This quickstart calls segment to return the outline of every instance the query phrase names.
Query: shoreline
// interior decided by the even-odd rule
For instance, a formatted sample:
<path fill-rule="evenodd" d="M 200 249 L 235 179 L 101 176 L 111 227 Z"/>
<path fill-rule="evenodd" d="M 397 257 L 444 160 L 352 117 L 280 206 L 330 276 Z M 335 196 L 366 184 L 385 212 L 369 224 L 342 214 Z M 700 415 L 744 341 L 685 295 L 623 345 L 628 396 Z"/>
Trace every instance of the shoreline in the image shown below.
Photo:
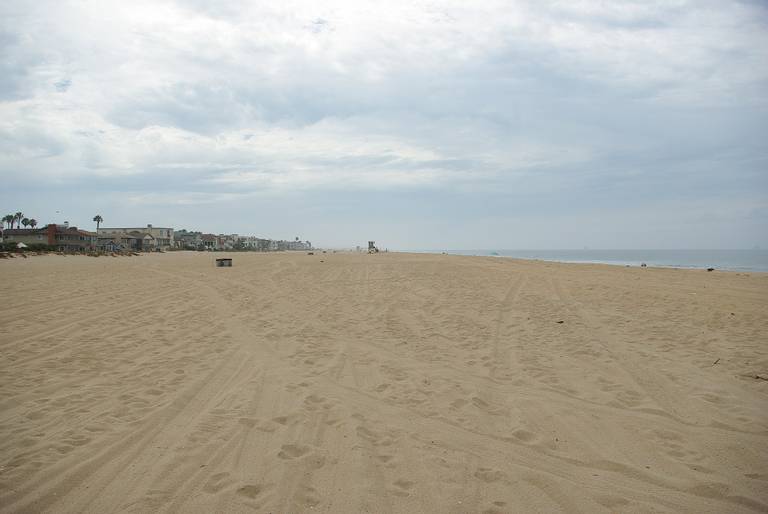
<path fill-rule="evenodd" d="M 468 253 L 460 253 L 465 251 L 431 251 L 405 251 L 396 253 L 430 254 L 428 255 L 448 255 L 474 257 L 483 257 L 507 259 L 511 259 L 519 261 L 525 261 L 547 263 L 590 265 L 602 265 L 625 268 L 643 268 L 642 261 L 638 262 L 637 261 L 613 262 L 602 260 L 576 260 L 540 258 L 528 257 L 509 255 L 497 255 L 477 253 L 470 253 L 474 250 L 467 250 Z M 646 263 L 645 268 L 685 270 L 706 271 L 708 267 L 714 267 L 713 271 L 733 273 L 759 273 L 764 274 L 768 273 L 768 269 L 711 265 L 687 265 Z"/>
<path fill-rule="evenodd" d="M 638 264 L 628 264 L 594 261 L 576 261 L 532 258 L 501 255 L 490 255 L 457 253 L 434 251 L 408 251 L 390 250 L 375 255 L 397 254 L 402 255 L 426 255 L 509 260 L 522 263 L 588 266 L 607 266 L 611 269 L 670 270 L 681 271 L 698 271 L 709 272 L 706 268 L 693 266 L 648 264 L 644 267 Z M 143 256 L 178 255 L 234 256 L 249 255 L 260 256 L 273 255 L 306 255 L 308 251 L 298 250 L 291 250 L 270 252 L 230 251 L 225 250 L 202 252 L 194 250 L 175 250 L 162 252 L 140 252 L 93 255 L 78 253 L 47 252 L 37 253 L 5 252 L 12 255 L 0 260 L 0 262 L 35 257 L 55 256 L 60 257 L 85 257 L 92 259 L 99 257 L 120 257 Z M 747 276 L 754 274 L 767 275 L 768 271 L 753 269 L 734 269 L 725 267 L 721 268 L 715 267 L 712 272 L 726 273 Z M 314 250 L 319 257 L 334 255 L 369 255 L 365 252 L 357 252 L 353 250 L 335 250 L 326 254 L 319 250 Z"/>

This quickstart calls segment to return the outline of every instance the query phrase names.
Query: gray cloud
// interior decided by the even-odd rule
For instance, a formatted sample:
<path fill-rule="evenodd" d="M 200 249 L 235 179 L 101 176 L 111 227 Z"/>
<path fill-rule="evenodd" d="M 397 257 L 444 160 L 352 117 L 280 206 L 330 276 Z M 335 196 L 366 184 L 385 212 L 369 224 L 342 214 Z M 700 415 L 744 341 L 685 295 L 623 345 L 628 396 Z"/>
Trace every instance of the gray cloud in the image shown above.
<path fill-rule="evenodd" d="M 72 83 L 73 82 L 69 79 L 62 79 L 54 83 L 54 86 L 58 92 L 64 93 L 65 92 L 69 89 Z"/>
<path fill-rule="evenodd" d="M 556 227 L 566 227 L 574 245 L 605 246 L 624 239 L 644 245 L 672 245 L 676 229 L 682 242 L 716 217 L 718 245 L 766 244 L 766 151 L 761 136 L 767 131 L 768 39 L 766 8 L 760 2 L 476 2 L 378 4 L 289 2 L 283 6 L 267 2 L 225 4 L 200 0 L 158 3 L 5 2 L 0 16 L 0 170 L 5 186 L 0 202 L 10 205 L 34 188 L 51 198 L 71 189 L 72 210 L 88 220 L 89 203 L 129 218 L 131 205 L 155 216 L 191 224 L 210 223 L 206 211 L 227 204 L 238 232 L 259 231 L 246 220 L 269 218 L 277 231 L 304 222 L 333 245 L 355 239 L 367 223 L 405 247 L 428 237 L 458 246 L 499 245 L 498 234 L 506 234 L 501 246 L 561 246 Z M 652 227 L 637 228 L 643 211 Z M 391 206 L 372 208 L 359 197 Z M 629 231 L 626 238 L 615 236 L 619 226 Z M 295 211 L 297 200 L 314 205 Z"/>

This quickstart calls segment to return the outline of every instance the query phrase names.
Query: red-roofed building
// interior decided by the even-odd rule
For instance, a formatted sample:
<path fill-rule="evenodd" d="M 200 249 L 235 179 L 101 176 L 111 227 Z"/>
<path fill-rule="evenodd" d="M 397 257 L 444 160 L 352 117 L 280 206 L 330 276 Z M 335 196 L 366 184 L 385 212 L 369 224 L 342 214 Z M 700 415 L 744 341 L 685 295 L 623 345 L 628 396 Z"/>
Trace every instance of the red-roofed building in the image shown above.
<path fill-rule="evenodd" d="M 81 230 L 76 227 L 71 227 L 66 224 L 62 225 L 50 224 L 45 227 L 38 229 L 8 229 L 3 231 L 3 238 L 4 242 L 17 242 L 29 245 L 42 244 L 52 246 L 61 251 L 83 251 L 91 249 L 95 245 L 96 239 L 96 233 Z"/>

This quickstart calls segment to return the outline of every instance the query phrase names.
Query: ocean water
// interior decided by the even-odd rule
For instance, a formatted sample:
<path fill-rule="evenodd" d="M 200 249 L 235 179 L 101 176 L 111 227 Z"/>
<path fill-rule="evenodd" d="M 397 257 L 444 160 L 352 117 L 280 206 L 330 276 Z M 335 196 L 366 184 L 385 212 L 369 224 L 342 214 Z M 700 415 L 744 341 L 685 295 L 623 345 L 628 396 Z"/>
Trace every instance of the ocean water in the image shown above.
<path fill-rule="evenodd" d="M 722 270 L 760 272 L 768 272 L 768 250 L 759 249 L 745 250 L 602 250 L 594 249 L 572 250 L 447 250 L 446 253 L 465 255 L 491 256 L 574 263 L 600 263 L 604 264 L 638 266 L 642 263 L 652 267 L 665 267 L 703 269 L 711 267 Z"/>

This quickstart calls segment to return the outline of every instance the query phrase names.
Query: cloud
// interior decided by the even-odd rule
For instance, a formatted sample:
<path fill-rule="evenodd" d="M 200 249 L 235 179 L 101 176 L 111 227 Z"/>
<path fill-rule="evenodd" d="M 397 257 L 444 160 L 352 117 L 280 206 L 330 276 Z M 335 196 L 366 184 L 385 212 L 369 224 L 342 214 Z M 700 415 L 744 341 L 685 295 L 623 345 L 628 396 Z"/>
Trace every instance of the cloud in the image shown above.
<path fill-rule="evenodd" d="M 68 90 L 72 83 L 70 79 L 63 79 L 54 83 L 54 86 L 58 92 L 64 93 Z"/>
<path fill-rule="evenodd" d="M 344 195 L 384 192 L 404 193 L 527 196 L 547 204 L 590 204 L 604 192 L 649 205 L 654 197 L 679 198 L 681 205 L 696 195 L 714 200 L 721 191 L 765 191 L 765 151 L 759 137 L 766 131 L 768 39 L 766 8 L 760 2 L 618 1 L 349 2 L 222 2 L 191 1 L 4 2 L 0 13 L 0 174 L 9 188 L 25 189 L 41 183 L 131 190 L 131 201 L 140 205 L 196 204 L 313 191 L 336 203 Z"/>

